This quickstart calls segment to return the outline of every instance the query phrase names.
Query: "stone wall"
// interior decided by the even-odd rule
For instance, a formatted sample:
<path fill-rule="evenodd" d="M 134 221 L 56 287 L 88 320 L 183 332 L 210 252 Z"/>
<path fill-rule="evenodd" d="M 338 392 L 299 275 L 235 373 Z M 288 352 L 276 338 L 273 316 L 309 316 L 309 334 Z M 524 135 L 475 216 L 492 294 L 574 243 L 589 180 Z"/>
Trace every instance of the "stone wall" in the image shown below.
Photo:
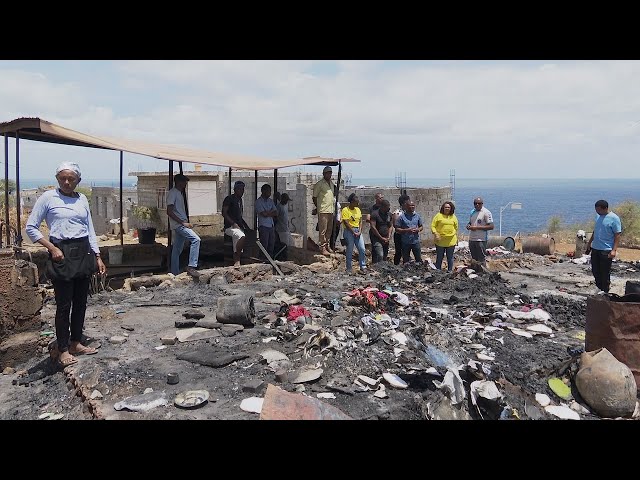
<path fill-rule="evenodd" d="M 111 233 L 114 227 L 109 221 L 120 217 L 120 210 L 119 187 L 92 187 L 91 213 L 95 231 L 98 236 L 107 233 Z M 138 198 L 137 190 L 133 188 L 123 188 L 123 216 L 130 219 L 131 213 L 131 207 L 138 203 L 137 196 Z M 128 225 L 126 221 L 123 225 L 126 233 Z M 115 231 L 119 232 L 117 225 Z"/>

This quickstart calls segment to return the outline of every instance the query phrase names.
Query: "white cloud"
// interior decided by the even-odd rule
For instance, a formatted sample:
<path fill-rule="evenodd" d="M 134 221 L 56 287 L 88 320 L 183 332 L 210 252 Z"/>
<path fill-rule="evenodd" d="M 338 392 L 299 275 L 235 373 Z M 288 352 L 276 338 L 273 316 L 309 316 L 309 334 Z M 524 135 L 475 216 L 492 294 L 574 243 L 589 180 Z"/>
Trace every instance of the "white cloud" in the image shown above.
<path fill-rule="evenodd" d="M 610 157 L 608 176 L 628 177 L 637 148 L 640 123 L 640 61 L 473 62 L 289 61 L 139 61 L 111 62 L 110 77 L 97 86 L 90 75 L 67 79 L 59 71 L 55 79 L 36 61 L 31 69 L 12 67 L 8 61 L 0 65 L 0 120 L 36 115 L 80 131 L 189 146 L 222 152 L 251 154 L 272 158 L 288 158 L 318 154 L 361 158 L 363 163 L 352 168 L 355 174 L 375 172 L 387 176 L 402 168 L 419 176 L 447 177 L 450 168 L 464 169 L 465 177 L 490 176 L 492 171 L 506 177 L 524 176 L 518 163 L 504 159 L 571 165 L 568 170 L 588 177 L 602 174 L 593 170 L 605 154 Z M 553 176 L 554 172 L 542 172 L 535 176 Z"/>

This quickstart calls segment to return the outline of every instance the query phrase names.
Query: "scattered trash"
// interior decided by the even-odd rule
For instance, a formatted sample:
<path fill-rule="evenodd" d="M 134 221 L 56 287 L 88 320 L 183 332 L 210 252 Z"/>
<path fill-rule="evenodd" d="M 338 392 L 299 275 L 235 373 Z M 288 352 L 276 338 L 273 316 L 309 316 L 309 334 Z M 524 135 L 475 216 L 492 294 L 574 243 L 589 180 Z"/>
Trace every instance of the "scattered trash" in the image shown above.
<path fill-rule="evenodd" d="M 401 378 L 398 375 L 386 372 L 384 373 L 383 374 L 383 378 L 388 382 L 390 386 L 400 389 L 404 389 L 408 388 L 408 384 Z"/>
<path fill-rule="evenodd" d="M 240 404 L 240 408 L 244 411 L 251 413 L 255 413 L 260 414 L 262 410 L 263 406 L 264 400 L 263 398 L 255 397 L 248 397 L 250 398 L 243 399 Z"/>
<path fill-rule="evenodd" d="M 459 369 L 448 367 L 442 383 L 436 380 L 431 380 L 437 388 L 442 390 L 447 394 L 450 399 L 452 404 L 456 405 L 462 402 L 466 397 L 466 392 L 461 378 L 459 374 Z"/>
<path fill-rule="evenodd" d="M 269 383 L 261 406 L 260 419 L 263 420 L 350 420 L 350 417 L 337 408 L 316 398 L 294 393 L 287 392 Z"/>
<path fill-rule="evenodd" d="M 316 395 L 318 398 L 325 399 L 334 399 L 336 398 L 335 394 L 334 394 L 330 392 L 327 392 L 323 393 L 319 393 Z"/>
<path fill-rule="evenodd" d="M 121 401 L 114 404 L 114 409 L 118 411 L 125 409 L 136 412 L 142 411 L 142 412 L 150 410 L 159 406 L 165 406 L 169 405 L 165 392 L 153 392 L 145 394 L 128 397 Z"/>
<path fill-rule="evenodd" d="M 551 401 L 550 397 L 548 395 L 540 393 L 535 393 L 535 398 L 539 405 L 543 407 L 550 405 Z"/>
<path fill-rule="evenodd" d="M 548 384 L 552 391 L 559 397 L 565 400 L 568 400 L 572 398 L 571 390 L 560 378 L 554 377 L 548 379 Z"/>
<path fill-rule="evenodd" d="M 580 420 L 581 418 L 579 414 L 570 408 L 563 406 L 547 406 L 543 409 L 549 413 L 557 417 L 562 419 L 575 420 Z"/>
<path fill-rule="evenodd" d="M 323 374 L 323 369 L 312 369 L 310 370 L 303 370 L 299 372 L 291 382 L 295 384 L 311 382 L 317 380 Z"/>
<path fill-rule="evenodd" d="M 177 407 L 185 409 L 191 409 L 199 407 L 203 405 L 208 401 L 209 397 L 209 392 L 206 390 L 193 390 L 180 393 L 174 398 L 174 403 Z"/>

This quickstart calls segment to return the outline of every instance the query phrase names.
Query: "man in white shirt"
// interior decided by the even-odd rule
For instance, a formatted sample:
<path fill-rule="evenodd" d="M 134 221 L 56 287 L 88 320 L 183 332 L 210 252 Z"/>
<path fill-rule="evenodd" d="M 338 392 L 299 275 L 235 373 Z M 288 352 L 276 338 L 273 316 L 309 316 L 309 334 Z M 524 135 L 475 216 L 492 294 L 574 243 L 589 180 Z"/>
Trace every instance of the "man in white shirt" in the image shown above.
<path fill-rule="evenodd" d="M 465 229 L 470 230 L 469 237 L 469 247 L 472 258 L 486 268 L 486 250 L 488 238 L 488 231 L 495 229 L 491 212 L 483 206 L 484 203 L 482 197 L 476 197 L 473 202 L 475 207 L 471 212 L 469 221 Z"/>
<path fill-rule="evenodd" d="M 185 202 L 183 193 L 189 180 L 188 176 L 181 174 L 174 175 L 174 187 L 167 192 L 166 201 L 170 225 L 173 232 L 173 241 L 171 255 L 171 262 L 170 271 L 175 275 L 180 274 L 179 263 L 179 258 L 186 241 L 190 240 L 190 246 L 189 261 L 186 270 L 188 274 L 194 277 L 199 277 L 197 270 L 200 244 L 201 238 L 192 230 L 193 226 L 189 221 L 186 212 Z"/>

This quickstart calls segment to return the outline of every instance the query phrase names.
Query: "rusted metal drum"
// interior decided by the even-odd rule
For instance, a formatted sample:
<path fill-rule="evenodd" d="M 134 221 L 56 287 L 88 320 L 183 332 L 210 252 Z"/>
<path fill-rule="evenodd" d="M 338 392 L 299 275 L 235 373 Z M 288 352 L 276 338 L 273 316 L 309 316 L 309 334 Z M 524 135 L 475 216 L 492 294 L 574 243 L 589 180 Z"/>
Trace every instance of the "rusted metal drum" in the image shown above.
<path fill-rule="evenodd" d="M 541 255 L 550 255 L 554 254 L 555 250 L 555 240 L 551 237 L 522 237 L 522 253 L 533 253 Z"/>
<path fill-rule="evenodd" d="M 512 252 L 515 248 L 515 241 L 513 237 L 507 236 L 489 236 L 487 244 L 487 248 L 493 248 L 499 246 L 503 247 L 507 250 Z"/>
<path fill-rule="evenodd" d="M 636 302 L 612 301 L 608 299 L 606 295 L 596 295 L 587 298 L 585 334 L 585 351 L 591 351 L 603 347 L 607 348 L 616 359 L 629 367 L 634 375 L 637 386 L 640 386 L 640 303 Z"/>
<path fill-rule="evenodd" d="M 237 296 L 218 297 L 217 304 L 216 317 L 218 322 L 226 324 L 238 324 L 248 326 L 253 326 L 255 317 L 255 312 L 254 299 L 253 295 L 235 295 Z"/>

